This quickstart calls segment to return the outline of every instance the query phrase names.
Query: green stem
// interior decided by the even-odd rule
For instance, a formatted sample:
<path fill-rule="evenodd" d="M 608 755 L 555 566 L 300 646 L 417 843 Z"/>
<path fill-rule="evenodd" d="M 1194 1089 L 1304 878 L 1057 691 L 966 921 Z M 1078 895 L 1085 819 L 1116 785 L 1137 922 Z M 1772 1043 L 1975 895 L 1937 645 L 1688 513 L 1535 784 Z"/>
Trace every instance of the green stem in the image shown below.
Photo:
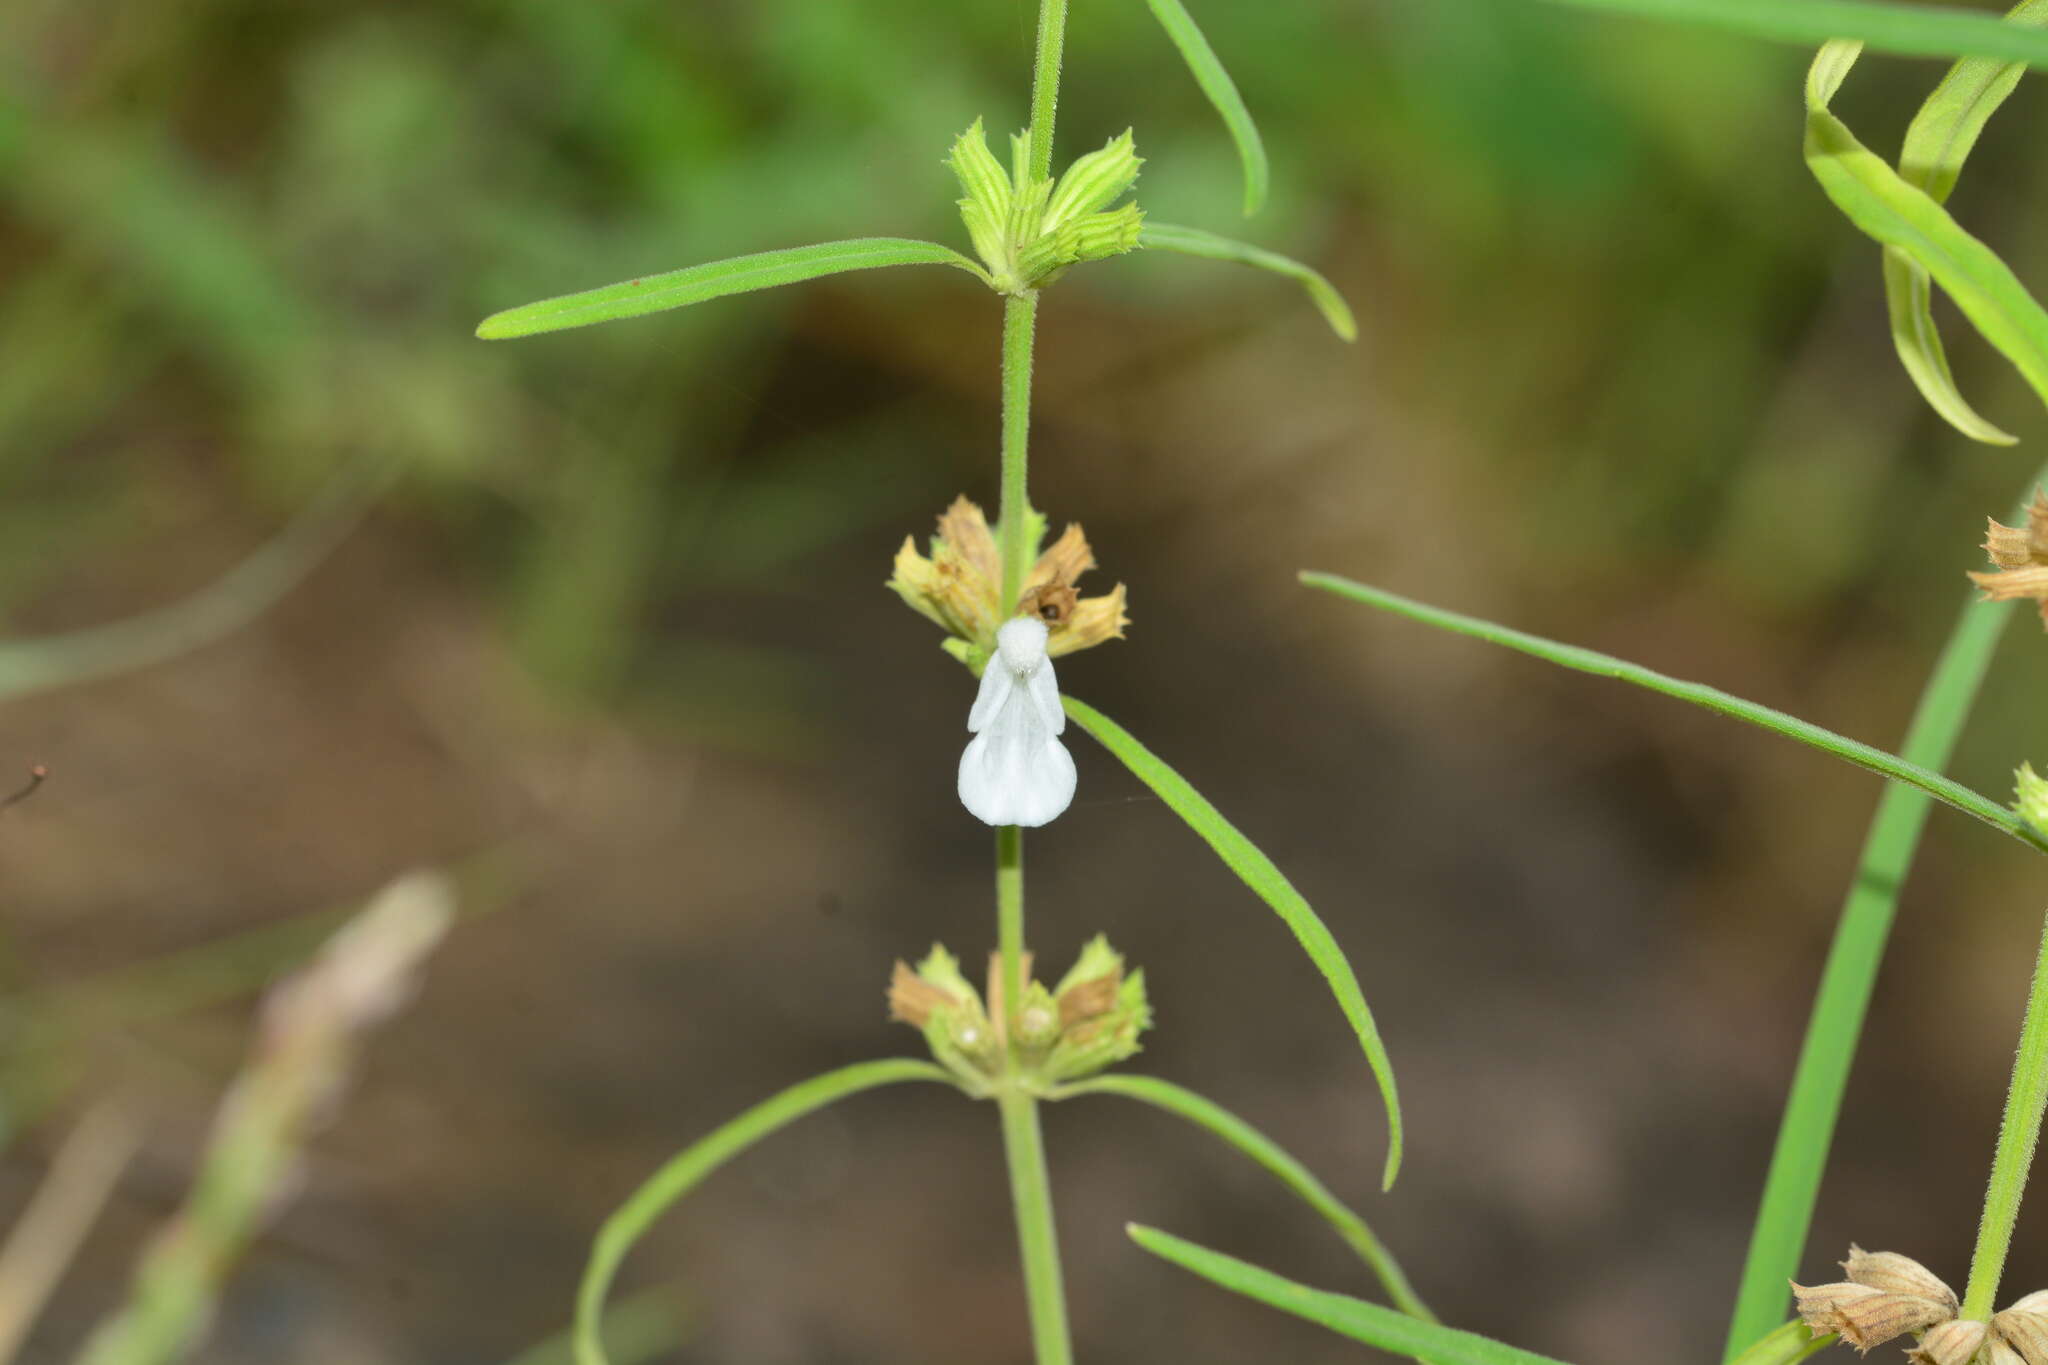
<path fill-rule="evenodd" d="M 1966 1319 L 1985 1321 L 1990 1317 L 2048 1102 L 2048 922 L 2045 926 L 2024 1016 L 2024 1021 L 1961 1314 Z"/>
<path fill-rule="evenodd" d="M 1015 1089 L 1004 1089 L 997 1097 L 1002 1125 L 1037 1365 L 1072 1365 L 1072 1353 L 1064 1297 L 1062 1271 L 1036 1098 Z"/>
<path fill-rule="evenodd" d="M 1029 169 L 1034 180 L 1049 176 L 1065 33 L 1067 0 L 1042 0 L 1034 67 L 1029 148 Z"/>
<path fill-rule="evenodd" d="M 1036 1098 L 1006 1083 L 997 1094 L 1037 1365 L 1071 1365 L 1072 1356 L 1059 1251 Z M 1002 357 L 1001 484 L 999 531 L 1002 558 L 1002 608 L 1006 616 L 1015 610 L 1036 545 L 1027 542 L 1028 498 L 1028 445 L 1037 295 L 1028 292 L 1005 299 Z M 1021 829 L 1008 825 L 997 830 L 997 908 L 1003 1017 L 995 1021 L 1006 1039 L 1015 1036 L 1011 1023 L 1025 991 Z M 1066 0 L 1042 0 L 1033 76 L 1028 171 L 1033 180 L 1049 176 L 1066 18 Z M 1014 1069 L 1014 1053 L 1006 1053 L 1006 1066 Z"/>
<path fill-rule="evenodd" d="M 1024 909 L 1023 898 L 1022 832 L 1017 826 L 1001 826 L 996 831 L 996 886 L 1002 1008 L 1000 1017 L 993 1021 L 1006 1040 L 1011 1034 L 1010 1024 L 1023 994 Z"/>
<path fill-rule="evenodd" d="M 1005 614 L 1014 611 L 1036 546 L 1027 542 L 1025 524 L 1030 510 L 1027 483 L 1033 352 L 1037 296 L 1030 293 L 1005 299 L 1002 363 L 1001 493 L 999 519 L 999 538 L 1002 554 L 1002 603 Z"/>
<path fill-rule="evenodd" d="M 1798 1272 L 1848 1078 L 1902 888 L 1911 869 L 1931 805 L 1925 791 L 1901 784 L 1886 787 L 1868 832 L 1824 969 L 1784 1110 L 1741 1279 L 1724 1356 L 1730 1362 L 1785 1318 L 1789 1279 Z M 1900 749 L 1903 759 L 1937 773 L 1948 763 L 2012 612 L 1966 602 L 1925 686 Z"/>

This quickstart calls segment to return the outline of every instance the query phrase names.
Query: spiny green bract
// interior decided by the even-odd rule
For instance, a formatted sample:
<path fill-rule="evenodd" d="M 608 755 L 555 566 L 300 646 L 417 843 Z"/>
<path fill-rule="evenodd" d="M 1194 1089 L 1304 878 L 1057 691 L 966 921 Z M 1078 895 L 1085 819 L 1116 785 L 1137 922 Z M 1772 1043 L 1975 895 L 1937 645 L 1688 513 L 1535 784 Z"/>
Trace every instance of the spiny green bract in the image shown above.
<path fill-rule="evenodd" d="M 1013 135 L 1013 165 L 1007 175 L 988 147 L 982 121 L 978 119 L 956 141 L 946 162 L 967 196 L 958 202 L 970 238 L 997 291 L 1018 296 L 1052 282 L 1068 265 L 1125 253 L 1136 247 L 1144 213 L 1132 202 L 1111 210 L 1110 206 L 1134 184 L 1143 160 L 1135 154 L 1131 130 L 1077 160 L 1058 181 L 1030 175 L 1025 136 Z"/>

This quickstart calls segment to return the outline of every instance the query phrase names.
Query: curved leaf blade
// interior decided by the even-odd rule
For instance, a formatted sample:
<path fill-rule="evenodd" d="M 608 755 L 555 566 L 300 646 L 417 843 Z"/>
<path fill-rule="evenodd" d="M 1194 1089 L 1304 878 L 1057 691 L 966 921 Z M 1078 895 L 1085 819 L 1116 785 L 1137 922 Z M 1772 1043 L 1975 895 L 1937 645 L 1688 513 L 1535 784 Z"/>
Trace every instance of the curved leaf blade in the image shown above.
<path fill-rule="evenodd" d="M 1305 1165 L 1260 1131 L 1235 1114 L 1194 1091 L 1154 1077 L 1124 1073 L 1107 1073 L 1060 1088 L 1048 1098 L 1060 1099 L 1089 1094 L 1112 1094 L 1146 1103 L 1208 1131 L 1262 1167 L 1326 1221 L 1372 1271 L 1399 1311 L 1432 1323 L 1438 1319 L 1416 1293 L 1397 1260 L 1356 1212 L 1337 1198 Z"/>
<path fill-rule="evenodd" d="M 1221 860 L 1284 921 L 1325 979 L 1355 1033 L 1376 1080 L 1387 1113 L 1389 1144 L 1383 1175 L 1383 1189 L 1393 1186 L 1403 1153 L 1403 1124 L 1393 1068 L 1354 971 L 1325 924 L 1270 859 L 1218 812 L 1187 781 L 1108 717 L 1072 696 L 1062 696 L 1065 713 L 1117 758 L 1208 844 Z"/>
<path fill-rule="evenodd" d="M 941 244 L 902 238 L 861 238 L 734 257 L 527 304 L 490 315 L 478 326 L 475 335 L 484 340 L 510 339 L 645 315 L 745 292 L 783 286 L 837 273 L 901 265 L 936 264 L 958 267 L 986 280 L 986 274 L 963 254 Z"/>
<path fill-rule="evenodd" d="M 1154 15 L 1180 53 L 1192 75 L 1221 118 L 1238 151 L 1244 178 L 1244 215 L 1255 216 L 1268 196 L 1270 172 L 1262 138 L 1235 84 L 1181 0 L 1147 0 Z"/>
<path fill-rule="evenodd" d="M 727 1161 L 794 1120 L 857 1093 L 895 1083 L 920 1080 L 954 1084 L 953 1076 L 932 1062 L 913 1059 L 889 1059 L 852 1065 L 802 1081 L 740 1114 L 673 1157 L 644 1182 L 601 1226 L 577 1292 L 574 1332 L 576 1365 L 610 1365 L 603 1345 L 602 1332 L 606 1295 L 625 1256 L 660 1215 Z"/>
<path fill-rule="evenodd" d="M 1860 0 L 1550 0 L 1555 4 L 1707 26 L 1753 37 L 1807 45 L 1843 38 L 1861 41 L 1873 49 L 1908 56 L 1933 57 L 1982 56 L 2048 68 L 2048 35 L 2009 25 L 1989 14 L 1929 5 L 1870 3 Z"/>
<path fill-rule="evenodd" d="M 1952 191 L 1963 164 L 1992 114 L 2014 90 L 2025 68 L 2023 64 L 1970 56 L 1954 64 L 1919 110 L 1906 133 L 1900 160 L 1900 177 L 1942 204 Z M 1883 274 L 1895 349 L 1913 381 L 1937 412 L 1965 435 L 1988 444 L 2010 445 L 2018 439 L 1977 414 L 1957 389 L 1931 310 L 1932 290 L 1929 274 L 1901 250 L 1885 247 Z M 2023 0 L 2006 16 L 2009 23 L 2032 25 L 2048 24 L 2048 0 Z"/>
<path fill-rule="evenodd" d="M 2044 402 L 2048 402 L 2048 316 L 2006 264 L 1986 245 L 1963 230 L 1929 193 L 1911 184 L 1861 144 L 1827 106 L 1858 55 L 1858 43 L 1838 40 L 1823 46 L 1808 75 L 1805 156 L 1810 170 L 1834 204 L 1863 232 L 1905 256 L 1943 288 L 1983 336 L 2018 368 Z M 1929 358 L 1908 366 L 1917 383 L 1940 380 L 1947 368 Z M 1905 344 L 1926 346 L 1915 331 Z"/>
<path fill-rule="evenodd" d="M 1306 1286 L 1251 1264 L 1142 1225 L 1129 1224 L 1126 1232 L 1142 1248 L 1226 1289 L 1313 1322 L 1339 1334 L 1399 1355 L 1425 1356 L 1439 1365 L 1563 1365 L 1557 1360 L 1469 1332 L 1419 1320 L 1383 1306 Z"/>
<path fill-rule="evenodd" d="M 1277 253 L 1202 230 L 1146 220 L 1139 234 L 1139 247 L 1174 251 L 1191 256 L 1249 264 L 1299 281 L 1337 335 L 1348 342 L 1357 340 L 1356 321 L 1347 303 L 1325 277 L 1308 266 Z"/>
<path fill-rule="evenodd" d="M 2048 839 L 2032 831 L 2015 812 L 1946 777 L 1887 752 L 1799 718 L 1702 684 L 1684 681 L 1590 649 L 1564 644 L 1477 618 L 1442 609 L 1331 574 L 1307 571 L 1298 575 L 1303 584 L 1425 624 L 1529 654 L 1565 668 L 1630 683 L 1778 733 L 1915 788 L 2033 847 L 2048 853 Z"/>

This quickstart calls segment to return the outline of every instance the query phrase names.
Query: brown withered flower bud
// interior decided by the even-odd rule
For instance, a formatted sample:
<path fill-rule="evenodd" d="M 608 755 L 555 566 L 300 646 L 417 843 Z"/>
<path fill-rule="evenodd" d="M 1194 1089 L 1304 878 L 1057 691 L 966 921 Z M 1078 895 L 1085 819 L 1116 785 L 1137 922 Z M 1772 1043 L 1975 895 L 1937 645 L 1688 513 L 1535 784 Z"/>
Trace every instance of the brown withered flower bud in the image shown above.
<path fill-rule="evenodd" d="M 1848 1259 L 1841 1263 L 1849 1281 L 1810 1287 L 1793 1285 L 1799 1313 L 1814 1333 L 1834 1333 L 1861 1352 L 1908 1333 L 1922 1332 L 1955 1319 L 1959 1302 L 1951 1289 L 1918 1262 L 1894 1252 L 1869 1253 L 1852 1244 Z"/>
<path fill-rule="evenodd" d="M 1952 1318 L 1933 1327 L 1922 1337 L 1919 1347 L 1908 1352 L 1908 1358 L 1916 1365 L 1968 1365 L 1985 1343 L 1987 1328 L 1986 1323 Z"/>
<path fill-rule="evenodd" d="M 1988 573 L 1971 572 L 1968 576 L 1984 591 L 1986 602 L 2032 598 L 2040 602 L 2044 626 L 2048 626 L 2048 490 L 2038 489 L 2029 507 L 2025 527 L 2007 527 L 1991 519 L 1985 548 L 1998 571 Z"/>
<path fill-rule="evenodd" d="M 2048 1289 L 2027 1294 L 1991 1319 L 1992 1335 L 2010 1350 L 2014 1358 L 2028 1365 L 2048 1365 Z M 2000 1365 L 1994 1353 L 1994 1365 Z"/>
<path fill-rule="evenodd" d="M 1035 558 L 1016 603 L 1006 604 L 1001 601 L 1001 550 L 981 508 L 962 496 L 940 516 L 928 557 L 920 553 L 909 536 L 898 551 L 889 585 L 912 608 L 943 627 L 950 636 L 944 647 L 978 673 L 994 648 L 997 628 L 1016 615 L 1033 616 L 1047 626 L 1046 654 L 1058 657 L 1122 636 L 1127 625 L 1125 588 L 1120 584 L 1102 596 L 1081 598 L 1075 584 L 1096 562 L 1081 526 L 1070 523 L 1059 538 Z M 1034 513 L 1027 517 L 1026 532 L 1035 546 L 1044 539 L 1045 519 Z"/>
<path fill-rule="evenodd" d="M 1896 1252 L 1867 1252 L 1852 1242 L 1848 1258 L 1840 1263 L 1849 1282 L 1891 1293 L 1915 1296 L 1946 1303 L 1951 1313 L 1957 1310 L 1959 1301 L 1953 1290 L 1919 1262 Z"/>

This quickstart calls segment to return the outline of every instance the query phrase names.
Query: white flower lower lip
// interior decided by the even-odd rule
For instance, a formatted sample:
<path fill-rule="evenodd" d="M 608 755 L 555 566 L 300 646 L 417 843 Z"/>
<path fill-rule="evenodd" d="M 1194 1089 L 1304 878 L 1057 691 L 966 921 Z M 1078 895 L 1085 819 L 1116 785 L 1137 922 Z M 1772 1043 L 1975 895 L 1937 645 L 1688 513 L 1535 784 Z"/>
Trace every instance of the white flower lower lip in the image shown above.
<path fill-rule="evenodd" d="M 997 632 L 997 648 L 988 661 L 967 725 L 974 736 L 960 759 L 957 792 L 968 811 L 989 825 L 1042 826 L 1061 814 L 1070 805 L 1076 786 L 1076 771 L 1071 757 L 1057 738 L 1065 726 L 1053 666 L 1046 653 L 1047 627 L 1038 619 L 1022 617 L 1007 621 Z"/>

